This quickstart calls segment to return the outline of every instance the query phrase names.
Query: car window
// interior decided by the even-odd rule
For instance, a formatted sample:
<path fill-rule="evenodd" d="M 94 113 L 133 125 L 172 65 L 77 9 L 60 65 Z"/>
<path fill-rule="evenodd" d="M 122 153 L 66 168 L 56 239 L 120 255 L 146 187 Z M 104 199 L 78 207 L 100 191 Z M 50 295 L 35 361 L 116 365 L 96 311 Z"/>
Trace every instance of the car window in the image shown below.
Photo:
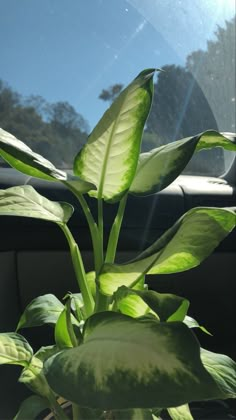
<path fill-rule="evenodd" d="M 210 129 L 231 132 L 235 130 L 235 0 L 119 0 L 55 1 L 30 2 L 26 0 L 2 0 L 0 19 L 1 66 L 0 71 L 0 126 L 13 134 L 60 167 L 71 168 L 75 156 L 106 109 L 124 87 L 144 68 L 153 67 L 163 69 L 156 75 L 155 90 L 152 108 L 144 130 L 142 150 L 146 151 L 163 144 Z M 186 174 L 218 176 L 225 172 L 232 162 L 232 154 L 216 149 L 198 153 L 185 170 Z"/>

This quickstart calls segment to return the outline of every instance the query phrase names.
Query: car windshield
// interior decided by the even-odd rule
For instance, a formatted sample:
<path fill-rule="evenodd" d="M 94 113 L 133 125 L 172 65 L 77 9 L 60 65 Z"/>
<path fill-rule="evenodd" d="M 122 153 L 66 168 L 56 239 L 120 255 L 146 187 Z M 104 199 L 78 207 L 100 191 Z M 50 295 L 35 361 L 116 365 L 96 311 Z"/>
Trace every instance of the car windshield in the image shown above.
<path fill-rule="evenodd" d="M 142 150 L 146 151 L 166 143 L 211 129 L 230 132 L 235 132 L 235 0 L 229 0 L 80 0 L 76 1 L 56 0 L 33 2 L 26 0 L 2 0 L 0 20 L 1 65 L 0 72 L 0 126 L 16 136 L 34 150 L 62 168 L 72 168 L 73 159 L 102 115 L 123 88 L 142 70 L 150 67 L 163 69 L 157 73 L 152 108 L 144 130 Z M 186 174 L 220 176 L 230 165 L 232 156 L 218 149 L 198 153 L 185 170 Z"/>

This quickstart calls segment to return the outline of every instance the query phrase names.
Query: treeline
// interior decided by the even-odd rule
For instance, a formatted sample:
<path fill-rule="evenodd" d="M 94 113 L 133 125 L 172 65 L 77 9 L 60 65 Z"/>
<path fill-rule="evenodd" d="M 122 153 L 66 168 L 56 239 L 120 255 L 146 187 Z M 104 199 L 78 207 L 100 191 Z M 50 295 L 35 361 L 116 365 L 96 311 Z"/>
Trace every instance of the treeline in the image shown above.
<path fill-rule="evenodd" d="M 159 73 L 155 87 L 152 108 L 145 128 L 143 146 L 143 152 L 160 145 L 196 134 L 209 129 L 235 132 L 235 17 L 230 21 L 226 22 L 224 28 L 218 27 L 215 33 L 215 39 L 207 42 L 207 47 L 205 51 L 195 51 L 187 57 L 186 66 L 167 65 L 161 68 L 165 71 Z M 207 174 L 218 174 L 225 171 L 223 153 L 220 148 L 209 151 L 203 151 L 195 155 L 186 169 L 184 173 Z M 100 98 L 111 103 L 123 87 L 119 83 L 102 90 Z"/>
<path fill-rule="evenodd" d="M 66 168 L 72 166 L 73 159 L 75 155 L 85 142 L 89 131 L 88 123 L 85 120 L 68 102 L 58 102 L 51 105 L 39 96 L 32 96 L 24 98 L 14 91 L 4 82 L 0 80 L 0 127 L 10 132 L 25 143 L 35 151 L 50 159 L 55 165 Z"/>
<path fill-rule="evenodd" d="M 216 129 L 222 131 L 235 131 L 235 17 L 231 21 L 225 22 L 225 27 L 218 27 L 214 40 L 208 41 L 206 50 L 195 51 L 188 56 L 185 66 L 167 65 L 163 67 L 164 72 L 159 72 L 155 88 L 152 108 L 145 128 L 142 149 L 146 151 L 163 144 L 201 132 L 207 129 Z M 89 126 L 83 117 L 67 102 L 48 103 L 41 96 L 22 97 L 11 89 L 6 83 L 0 81 L 0 126 L 13 134 L 60 167 L 71 167 L 75 155 L 85 142 L 89 132 Z M 202 151 L 194 157 L 185 172 L 199 174 L 218 174 L 224 171 L 224 164 L 223 153 L 221 149 L 215 149 L 211 151 Z M 122 84 L 117 83 L 108 88 L 104 88 L 99 96 L 100 99 L 111 103 L 117 96 L 123 88 Z"/>

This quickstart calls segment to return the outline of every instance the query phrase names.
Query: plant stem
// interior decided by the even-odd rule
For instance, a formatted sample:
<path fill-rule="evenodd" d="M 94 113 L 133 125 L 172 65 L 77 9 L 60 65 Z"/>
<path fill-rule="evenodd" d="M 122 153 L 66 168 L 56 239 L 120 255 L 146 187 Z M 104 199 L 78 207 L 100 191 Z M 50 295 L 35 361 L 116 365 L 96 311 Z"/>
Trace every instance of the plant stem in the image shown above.
<path fill-rule="evenodd" d="M 120 200 L 118 211 L 112 226 L 109 237 L 106 255 L 105 262 L 108 263 L 112 263 L 114 262 L 116 253 L 119 236 L 120 231 L 126 205 L 128 194 L 127 194 Z"/>
<path fill-rule="evenodd" d="M 107 263 L 114 263 L 116 253 L 119 236 L 120 231 L 126 205 L 128 194 L 126 194 L 120 201 L 118 210 L 110 232 L 107 249 L 105 261 Z M 98 312 L 107 310 L 110 302 L 110 298 L 101 294 L 97 288 L 95 311 Z M 98 278 L 98 274 L 97 272 L 96 281 Z M 99 216 L 99 211 L 98 214 Z"/>
<path fill-rule="evenodd" d="M 99 234 L 98 227 L 95 221 L 88 205 L 83 195 L 78 193 L 75 191 L 71 190 L 74 194 L 78 200 L 82 208 L 88 224 L 91 236 L 92 243 L 93 247 L 94 259 L 95 270 L 98 271 L 101 264 L 99 250 Z"/>
<path fill-rule="evenodd" d="M 55 418 L 58 420 L 69 420 L 69 419 L 66 415 L 63 409 L 57 401 L 53 394 L 51 394 L 49 398 L 50 406 L 51 409 L 54 414 Z"/>
<path fill-rule="evenodd" d="M 80 415 L 80 409 L 78 405 L 74 403 L 73 402 L 72 407 L 73 420 L 80 420 L 80 417 L 81 419 L 82 420 L 82 416 L 81 418 Z"/>
<path fill-rule="evenodd" d="M 77 281 L 84 301 L 85 309 L 85 313 L 86 317 L 90 316 L 93 312 L 94 306 L 94 301 L 86 279 L 86 275 L 84 267 L 83 262 L 79 248 L 73 237 L 71 232 L 66 224 L 59 224 L 67 239 L 70 249 L 72 261 Z"/>
<path fill-rule="evenodd" d="M 100 243 L 100 258 L 102 263 L 104 259 L 103 252 L 103 245 L 104 247 L 103 241 L 104 235 L 103 231 L 104 227 L 103 222 L 103 203 L 102 199 L 98 199 L 98 227 Z"/>
<path fill-rule="evenodd" d="M 96 268 L 96 286 L 97 284 L 96 291 L 96 295 L 95 312 L 99 312 L 104 311 L 108 309 L 109 301 L 107 297 L 102 294 L 99 290 L 98 285 L 98 279 L 99 273 L 104 262 L 104 233 L 103 212 L 103 203 L 102 199 L 98 199 L 98 221 L 99 243 L 99 260 L 100 264 L 99 265 L 97 270 Z"/>
<path fill-rule="evenodd" d="M 71 342 L 74 348 L 78 346 L 78 341 L 75 334 L 71 320 L 71 300 L 69 299 L 66 303 L 66 319 L 67 329 Z"/>

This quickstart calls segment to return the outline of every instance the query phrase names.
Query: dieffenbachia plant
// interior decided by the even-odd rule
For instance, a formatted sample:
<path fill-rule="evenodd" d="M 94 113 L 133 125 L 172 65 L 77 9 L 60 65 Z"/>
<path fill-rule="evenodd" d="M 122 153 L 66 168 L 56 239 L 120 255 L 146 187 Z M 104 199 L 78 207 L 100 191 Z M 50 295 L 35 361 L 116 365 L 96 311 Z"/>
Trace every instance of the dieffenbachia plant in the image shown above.
<path fill-rule="evenodd" d="M 74 175 L 68 175 L 6 131 L 0 130 L 0 155 L 13 167 L 29 176 L 62 183 L 76 196 L 85 214 L 92 240 L 94 260 L 94 271 L 86 274 L 80 250 L 68 225 L 74 209 L 69 203 L 51 201 L 41 195 L 30 185 L 17 186 L 0 191 L 0 214 L 36 218 L 56 223 L 61 229 L 67 239 L 78 285 L 78 293 L 67 294 L 63 302 L 49 294 L 34 299 L 26 308 L 20 319 L 15 332 L 0 334 L 0 363 L 18 364 L 24 367 L 19 380 L 27 385 L 34 394 L 23 402 L 15 419 L 34 418 L 47 407 L 51 409 L 56 419 L 67 419 L 66 414 L 59 403 L 66 400 L 72 403 L 73 419 L 158 419 L 163 409 L 168 411 L 172 419 L 192 419 L 188 403 L 193 401 L 232 398 L 236 398 L 236 364 L 228 357 L 201 349 L 192 328 L 199 327 L 208 332 L 188 315 L 189 301 L 182 297 L 150 291 L 144 281 L 146 275 L 175 273 L 191 269 L 199 265 L 235 227 L 235 214 L 233 209 L 201 207 L 191 209 L 150 246 L 132 260 L 122 264 L 116 262 L 117 243 L 127 200 L 130 194 L 139 197 L 157 193 L 169 185 L 182 172 L 194 153 L 202 149 L 217 147 L 235 151 L 236 145 L 233 136 L 225 135 L 212 130 L 162 146 L 145 153 L 140 153 L 142 134 L 152 101 L 154 68 L 142 71 L 123 91 L 103 116 L 74 160 Z M 24 328 L 38 326 L 46 323 L 52 325 L 56 344 L 42 348 L 35 354 L 27 341 L 18 331 Z M 108 241 L 104 245 L 103 228 L 103 202 L 118 203 L 117 214 L 111 227 Z M 97 199 L 97 218 L 90 212 L 86 194 Z"/>

